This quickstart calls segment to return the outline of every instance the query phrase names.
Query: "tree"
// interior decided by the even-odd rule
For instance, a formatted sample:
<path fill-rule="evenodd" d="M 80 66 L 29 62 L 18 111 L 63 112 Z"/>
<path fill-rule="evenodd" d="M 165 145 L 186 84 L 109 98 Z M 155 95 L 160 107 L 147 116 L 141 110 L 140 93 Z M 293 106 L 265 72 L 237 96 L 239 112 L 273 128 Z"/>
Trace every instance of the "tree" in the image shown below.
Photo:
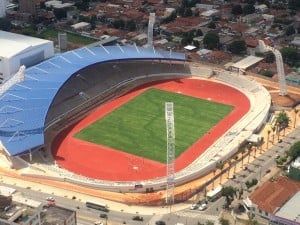
<path fill-rule="evenodd" d="M 201 29 L 197 29 L 196 32 L 196 34 L 194 35 L 199 36 L 203 36 L 203 33 Z"/>
<path fill-rule="evenodd" d="M 203 39 L 203 43 L 205 47 L 206 48 L 211 49 L 209 50 L 216 49 L 219 47 L 219 37 L 217 33 L 213 32 L 210 32 L 206 34 Z"/>
<path fill-rule="evenodd" d="M 245 147 L 244 146 L 240 146 L 239 148 L 239 152 L 243 155 L 241 157 L 242 163 L 242 169 L 243 167 L 243 158 L 244 160 Z"/>
<path fill-rule="evenodd" d="M 212 29 L 216 29 L 216 25 L 215 22 L 211 21 L 208 25 L 208 28 Z"/>
<path fill-rule="evenodd" d="M 276 126 L 273 126 L 272 129 L 272 133 L 273 131 L 272 136 L 272 143 L 274 143 L 275 132 L 276 130 Z"/>
<path fill-rule="evenodd" d="M 300 58 L 298 53 L 297 49 L 289 47 L 283 47 L 280 51 L 282 55 L 283 61 L 288 64 L 288 65 L 293 66 L 297 64 Z"/>
<path fill-rule="evenodd" d="M 76 0 L 75 6 L 81 11 L 88 11 L 89 7 L 89 0 L 78 0 L 77 2 Z"/>
<path fill-rule="evenodd" d="M 285 33 L 288 37 L 289 36 L 296 33 L 296 32 L 293 26 L 288 26 L 286 29 Z"/>
<path fill-rule="evenodd" d="M 222 178 L 222 175 L 224 166 L 224 162 L 220 161 L 217 163 L 217 168 L 220 169 L 220 181 L 219 181 L 221 185 Z"/>
<path fill-rule="evenodd" d="M 68 17 L 67 16 L 67 10 L 63 8 L 55 8 L 53 11 L 53 12 L 55 16 L 58 20 L 64 18 Z"/>
<path fill-rule="evenodd" d="M 208 220 L 205 225 L 214 225 L 214 222 L 213 222 L 209 220 Z"/>
<path fill-rule="evenodd" d="M 193 15 L 191 8 L 185 8 L 183 13 L 183 17 L 189 17 Z"/>
<path fill-rule="evenodd" d="M 266 147 L 268 150 L 269 139 L 269 135 L 270 137 L 271 130 L 268 130 L 267 133 L 268 137 L 267 135 L 267 147 Z"/>
<path fill-rule="evenodd" d="M 4 18 L 0 18 L 0 30 L 6 31 L 10 31 L 12 29 L 12 25 L 10 21 L 9 20 Z"/>
<path fill-rule="evenodd" d="M 277 128 L 278 135 L 278 139 L 280 135 L 280 131 L 283 130 L 284 130 L 284 134 L 285 134 L 285 130 L 289 125 L 290 119 L 285 111 L 282 111 L 277 115 L 275 124 Z"/>
<path fill-rule="evenodd" d="M 265 62 L 268 63 L 273 63 L 275 60 L 275 56 L 273 52 L 270 51 L 266 53 L 265 56 Z"/>
<path fill-rule="evenodd" d="M 289 149 L 288 154 L 292 159 L 293 160 L 300 156 L 300 141 L 297 142 L 291 146 L 290 151 Z"/>
<path fill-rule="evenodd" d="M 248 163 L 249 163 L 252 149 L 252 143 L 248 143 L 247 145 L 248 157 Z"/>
<path fill-rule="evenodd" d="M 243 40 L 236 40 L 238 41 L 233 41 L 233 42 L 227 45 L 227 49 L 234 54 L 240 54 L 245 52 L 247 48 L 246 45 L 245 41 Z"/>
<path fill-rule="evenodd" d="M 255 8 L 253 4 L 248 4 L 244 6 L 243 9 L 243 14 L 244 14 L 246 15 L 251 14 L 255 12 Z"/>
<path fill-rule="evenodd" d="M 239 15 L 243 13 L 243 9 L 242 9 L 241 5 L 237 4 L 238 5 L 233 5 L 231 12 L 233 15 Z"/>
<path fill-rule="evenodd" d="M 221 192 L 222 196 L 225 196 L 226 202 L 226 208 L 228 208 L 234 199 L 234 197 L 236 194 L 236 189 L 234 187 L 230 186 L 227 186 L 223 187 Z"/>
<path fill-rule="evenodd" d="M 297 115 L 299 111 L 299 110 L 295 108 L 294 109 L 294 115 L 295 113 L 294 120 L 294 129 L 296 126 Z"/>
<path fill-rule="evenodd" d="M 235 155 L 234 158 L 235 163 L 234 168 L 234 174 L 232 175 L 235 175 L 236 171 L 236 167 L 238 163 L 238 159 L 239 159 L 238 155 Z"/>
<path fill-rule="evenodd" d="M 221 217 L 219 221 L 221 225 L 230 225 L 230 224 L 229 220 L 222 218 Z"/>
<path fill-rule="evenodd" d="M 298 0 L 289 0 L 288 3 L 289 8 L 295 10 L 300 8 L 300 1 Z"/>
<path fill-rule="evenodd" d="M 232 166 L 232 160 L 234 159 L 230 159 L 230 158 L 226 161 L 228 165 L 227 174 L 227 178 L 229 178 L 230 174 L 231 164 Z"/>

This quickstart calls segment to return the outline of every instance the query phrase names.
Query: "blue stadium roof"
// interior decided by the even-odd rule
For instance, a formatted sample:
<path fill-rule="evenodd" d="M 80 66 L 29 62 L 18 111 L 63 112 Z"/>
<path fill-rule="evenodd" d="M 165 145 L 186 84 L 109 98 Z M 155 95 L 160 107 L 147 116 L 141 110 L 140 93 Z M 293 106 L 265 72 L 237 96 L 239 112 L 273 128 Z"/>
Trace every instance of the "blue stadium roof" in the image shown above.
<path fill-rule="evenodd" d="M 106 46 L 76 49 L 62 54 L 57 55 L 32 67 L 25 70 L 25 80 L 12 86 L 4 93 L 0 97 L 0 140 L 10 155 L 16 155 L 24 153 L 28 151 L 44 145 L 44 125 L 48 110 L 56 94 L 66 81 L 69 78 L 78 71 L 92 64 L 115 60 L 138 59 L 162 59 L 185 60 L 185 55 L 181 53 L 162 51 L 151 48 L 142 48 L 135 46 Z"/>

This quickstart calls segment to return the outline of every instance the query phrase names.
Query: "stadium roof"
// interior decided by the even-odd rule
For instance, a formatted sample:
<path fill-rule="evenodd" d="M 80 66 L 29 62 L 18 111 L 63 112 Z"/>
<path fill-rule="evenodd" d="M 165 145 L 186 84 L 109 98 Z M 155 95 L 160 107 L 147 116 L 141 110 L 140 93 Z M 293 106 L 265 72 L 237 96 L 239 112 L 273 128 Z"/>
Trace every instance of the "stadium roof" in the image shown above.
<path fill-rule="evenodd" d="M 232 65 L 232 67 L 238 68 L 240 69 L 244 69 L 244 70 L 253 65 L 257 63 L 262 60 L 263 60 L 263 58 L 254 56 L 249 56 L 239 61 Z"/>
<path fill-rule="evenodd" d="M 50 42 L 50 41 L 33 37 L 22 35 L 17 34 L 3 31 L 0 30 L 0 40 L 1 46 L 0 57 L 8 58 L 14 56 L 23 52 L 33 47 L 46 43 Z"/>
<path fill-rule="evenodd" d="M 135 46 L 105 46 L 86 48 L 88 47 L 78 49 L 57 55 L 25 70 L 25 80 L 12 86 L 0 96 L 0 139 L 7 152 L 12 155 L 16 155 L 24 153 L 36 148 L 44 145 L 44 125 L 48 110 L 55 96 L 59 90 L 70 77 L 78 71 L 92 64 L 115 60 L 126 59 L 160 59 L 185 60 L 185 55 L 181 53 L 157 50 L 153 48 L 142 48 Z"/>

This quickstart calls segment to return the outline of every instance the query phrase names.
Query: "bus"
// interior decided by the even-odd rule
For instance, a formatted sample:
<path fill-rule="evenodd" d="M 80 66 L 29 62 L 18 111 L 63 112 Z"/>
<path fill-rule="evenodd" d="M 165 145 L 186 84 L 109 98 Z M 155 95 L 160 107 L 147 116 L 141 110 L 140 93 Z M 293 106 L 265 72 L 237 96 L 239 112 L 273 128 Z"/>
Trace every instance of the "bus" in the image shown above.
<path fill-rule="evenodd" d="M 96 203 L 88 201 L 86 203 L 86 207 L 102 211 L 107 212 L 109 212 L 109 210 L 105 204 L 100 203 Z"/>
<path fill-rule="evenodd" d="M 208 192 L 207 192 L 206 196 L 209 201 L 214 201 L 218 198 L 221 197 L 222 192 L 222 188 L 224 188 L 220 185 L 215 188 L 215 189 Z"/>

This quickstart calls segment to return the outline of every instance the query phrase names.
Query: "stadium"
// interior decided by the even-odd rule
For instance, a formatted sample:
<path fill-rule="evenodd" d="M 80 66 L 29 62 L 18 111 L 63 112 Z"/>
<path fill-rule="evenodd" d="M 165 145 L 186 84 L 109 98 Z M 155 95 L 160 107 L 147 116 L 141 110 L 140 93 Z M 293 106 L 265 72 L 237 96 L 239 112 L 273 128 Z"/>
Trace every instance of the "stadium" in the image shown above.
<path fill-rule="evenodd" d="M 56 55 L 42 62 L 28 68 L 24 72 L 20 71 L 2 85 L 1 96 L 1 129 L 0 136 L 3 152 L 15 168 L 22 164 L 30 168 L 35 168 L 35 172 L 22 172 L 22 175 L 62 181 L 115 192 L 142 192 L 166 189 L 166 164 L 138 155 L 132 154 L 74 138 L 74 134 L 117 109 L 131 100 L 151 89 L 166 91 L 231 106 L 232 110 L 222 118 L 202 136 L 191 144 L 175 161 L 175 185 L 180 185 L 200 177 L 213 170 L 218 162 L 224 161 L 238 151 L 239 145 L 257 132 L 266 121 L 271 103 L 271 98 L 267 90 L 253 80 L 217 67 L 212 67 L 186 61 L 184 54 L 148 48 L 115 45 L 86 47 Z M 50 175 L 45 171 L 52 171 Z"/>

